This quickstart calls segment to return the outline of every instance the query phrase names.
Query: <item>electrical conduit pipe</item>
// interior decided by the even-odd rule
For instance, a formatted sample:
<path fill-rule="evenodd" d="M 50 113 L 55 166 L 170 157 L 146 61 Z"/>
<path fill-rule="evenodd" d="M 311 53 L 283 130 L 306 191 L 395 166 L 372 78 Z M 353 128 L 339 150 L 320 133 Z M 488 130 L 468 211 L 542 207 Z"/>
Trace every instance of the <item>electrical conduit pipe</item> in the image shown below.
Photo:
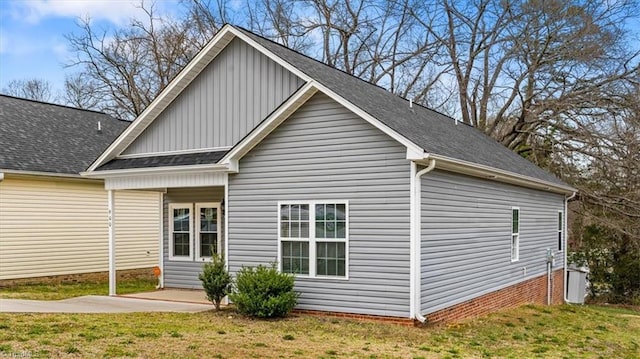
<path fill-rule="evenodd" d="M 436 161 L 431 159 L 427 167 L 417 172 L 417 164 L 411 161 L 412 187 L 411 197 L 412 201 L 411 208 L 411 223 L 413 227 L 411 229 L 411 272 L 412 276 L 411 281 L 411 316 L 422 323 L 427 319 L 421 315 L 421 273 L 420 269 L 421 249 L 421 177 L 434 169 L 436 165 Z M 427 160 L 428 154 L 425 158 Z"/>

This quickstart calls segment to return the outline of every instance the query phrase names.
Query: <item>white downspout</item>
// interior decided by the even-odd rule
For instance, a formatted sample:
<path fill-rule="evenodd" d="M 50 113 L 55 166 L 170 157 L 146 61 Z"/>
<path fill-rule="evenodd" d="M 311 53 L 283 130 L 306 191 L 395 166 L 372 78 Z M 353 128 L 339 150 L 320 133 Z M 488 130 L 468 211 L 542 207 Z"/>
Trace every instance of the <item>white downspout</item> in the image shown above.
<path fill-rule="evenodd" d="M 427 167 L 417 172 L 417 165 L 413 160 L 411 163 L 411 214 L 411 233 L 410 237 L 411 243 L 410 274 L 411 274 L 410 291 L 410 316 L 423 323 L 427 318 L 421 315 L 421 271 L 420 269 L 421 259 L 421 177 L 435 168 L 436 163 L 435 159 L 431 159 Z"/>
<path fill-rule="evenodd" d="M 563 298 L 565 303 L 569 302 L 568 301 L 567 294 L 567 264 L 568 242 L 568 201 L 572 199 L 576 196 L 577 192 L 573 192 L 572 196 L 565 197 L 564 206 L 564 224 L 563 222 L 564 230 L 564 245 L 563 249 L 564 253 L 563 284 Z"/>

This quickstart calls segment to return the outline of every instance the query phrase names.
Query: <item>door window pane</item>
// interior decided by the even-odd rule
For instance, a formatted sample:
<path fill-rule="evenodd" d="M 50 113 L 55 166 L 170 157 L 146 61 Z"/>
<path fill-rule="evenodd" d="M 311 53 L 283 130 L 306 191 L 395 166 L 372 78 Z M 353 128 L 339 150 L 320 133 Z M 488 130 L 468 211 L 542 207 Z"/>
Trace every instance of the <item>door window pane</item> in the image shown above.
<path fill-rule="evenodd" d="M 218 207 L 199 207 L 198 211 L 199 213 L 199 232 L 198 236 L 199 242 L 199 253 L 200 257 L 211 257 L 218 252 L 217 244 L 218 234 Z"/>

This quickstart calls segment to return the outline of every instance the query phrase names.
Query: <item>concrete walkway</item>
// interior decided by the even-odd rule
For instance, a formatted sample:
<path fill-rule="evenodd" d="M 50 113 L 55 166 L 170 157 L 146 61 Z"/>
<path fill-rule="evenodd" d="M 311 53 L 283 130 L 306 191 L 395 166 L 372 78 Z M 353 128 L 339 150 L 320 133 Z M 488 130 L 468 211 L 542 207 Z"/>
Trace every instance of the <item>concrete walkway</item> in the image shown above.
<path fill-rule="evenodd" d="M 25 300 L 17 299 L 0 299 L 0 312 L 27 313 L 119 313 L 142 312 L 200 312 L 214 309 L 213 305 L 209 304 L 190 303 L 169 301 L 144 299 L 121 297 L 97 296 L 91 295 L 56 301 Z"/>

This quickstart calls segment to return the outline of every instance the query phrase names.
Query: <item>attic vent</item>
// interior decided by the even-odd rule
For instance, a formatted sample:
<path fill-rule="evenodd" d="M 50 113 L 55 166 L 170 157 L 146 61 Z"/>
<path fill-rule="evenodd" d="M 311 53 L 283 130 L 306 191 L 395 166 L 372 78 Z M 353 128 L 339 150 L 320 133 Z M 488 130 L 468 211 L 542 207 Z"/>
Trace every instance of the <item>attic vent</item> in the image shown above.
<path fill-rule="evenodd" d="M 101 134 L 102 132 L 101 122 L 99 121 L 98 120 L 97 127 L 97 133 Z"/>

